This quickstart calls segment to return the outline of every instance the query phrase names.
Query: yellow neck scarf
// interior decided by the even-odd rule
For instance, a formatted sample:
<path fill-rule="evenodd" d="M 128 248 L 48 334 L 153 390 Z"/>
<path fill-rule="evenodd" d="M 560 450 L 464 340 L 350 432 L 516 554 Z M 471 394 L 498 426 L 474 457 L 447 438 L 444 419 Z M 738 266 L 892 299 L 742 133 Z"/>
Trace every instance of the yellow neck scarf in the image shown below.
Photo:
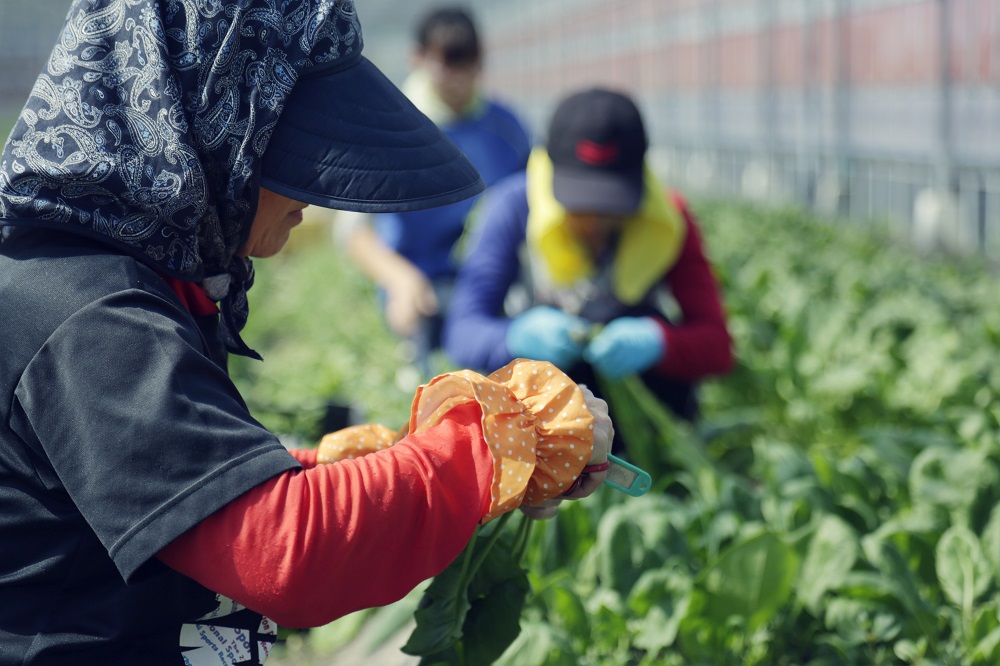
<path fill-rule="evenodd" d="M 647 167 L 645 178 L 645 191 L 639 211 L 627 219 L 622 230 L 612 266 L 612 287 L 619 300 L 628 305 L 639 303 L 677 260 L 686 235 L 686 228 L 680 212 L 666 198 L 663 190 Z M 570 232 L 565 223 L 566 212 L 552 194 L 553 167 L 545 149 L 534 149 L 527 164 L 527 190 L 529 209 L 527 228 L 527 243 L 532 254 L 542 260 L 554 285 L 567 286 L 579 280 L 593 275 L 595 268 L 585 248 Z"/>

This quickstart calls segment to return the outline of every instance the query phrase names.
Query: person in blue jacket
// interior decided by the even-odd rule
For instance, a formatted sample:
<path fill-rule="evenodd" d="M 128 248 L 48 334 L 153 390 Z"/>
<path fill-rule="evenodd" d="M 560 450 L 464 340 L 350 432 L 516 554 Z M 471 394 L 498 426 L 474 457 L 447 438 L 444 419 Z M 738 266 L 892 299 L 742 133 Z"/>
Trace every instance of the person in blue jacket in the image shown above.
<path fill-rule="evenodd" d="M 452 362 L 489 371 L 519 357 L 549 361 L 599 393 L 601 380 L 617 380 L 635 373 L 676 416 L 694 421 L 698 414 L 697 383 L 703 378 L 728 372 L 734 360 L 720 290 L 707 258 L 697 220 L 680 194 L 663 187 L 646 164 L 647 135 L 639 109 L 628 95 L 607 88 L 592 88 L 572 93 L 561 101 L 550 119 L 546 145 L 533 150 L 526 169 L 493 186 L 483 203 L 455 289 L 444 331 L 444 349 Z"/>
<path fill-rule="evenodd" d="M 531 144 L 528 132 L 510 108 L 483 93 L 479 84 L 483 67 L 482 41 L 472 16 L 464 8 L 446 7 L 432 10 L 418 22 L 412 70 L 401 86 L 406 96 L 442 130 L 475 165 L 487 186 L 525 167 Z M 415 212 L 376 214 L 370 222 L 365 218 L 348 219 L 339 233 L 346 238 L 348 253 L 360 268 L 378 285 L 387 325 L 395 334 L 413 341 L 415 360 L 425 379 L 431 375 L 429 355 L 440 346 L 441 323 L 458 268 L 452 250 L 462 233 L 477 199 L 472 198 L 449 206 Z"/>

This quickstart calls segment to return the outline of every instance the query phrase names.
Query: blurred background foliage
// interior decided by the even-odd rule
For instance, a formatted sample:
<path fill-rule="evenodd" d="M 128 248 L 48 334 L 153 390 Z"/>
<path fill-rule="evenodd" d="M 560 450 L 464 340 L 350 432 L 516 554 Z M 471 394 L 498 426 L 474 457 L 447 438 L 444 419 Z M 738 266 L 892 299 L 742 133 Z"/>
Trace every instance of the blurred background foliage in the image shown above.
<path fill-rule="evenodd" d="M 325 217 L 309 219 L 295 231 L 285 251 L 272 259 L 255 262 L 256 281 L 249 294 L 251 313 L 244 336 L 248 343 L 265 357 L 264 363 L 243 357 L 232 357 L 230 371 L 255 415 L 269 428 L 290 438 L 294 444 L 313 445 L 326 430 L 323 423 L 326 418 L 383 423 L 397 429 L 407 420 L 417 379 L 408 371 L 408 348 L 388 331 L 377 308 L 374 285 L 357 270 L 334 241 L 332 223 Z"/>

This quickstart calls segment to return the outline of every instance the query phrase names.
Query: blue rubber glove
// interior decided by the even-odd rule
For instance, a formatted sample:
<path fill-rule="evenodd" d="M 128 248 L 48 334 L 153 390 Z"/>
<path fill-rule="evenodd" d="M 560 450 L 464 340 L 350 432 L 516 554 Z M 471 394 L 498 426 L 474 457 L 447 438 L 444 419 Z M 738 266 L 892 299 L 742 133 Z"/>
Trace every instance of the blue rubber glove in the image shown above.
<path fill-rule="evenodd" d="M 519 357 L 550 362 L 565 370 L 572 366 L 581 356 L 589 324 L 584 320 L 548 306 L 539 306 L 528 310 L 511 321 L 506 334 L 505 342 L 509 353 L 515 358 Z"/>
<path fill-rule="evenodd" d="M 630 374 L 643 372 L 661 360 L 666 352 L 666 341 L 660 324 L 654 319 L 647 317 L 623 317 L 610 322 L 591 341 L 584 351 L 583 358 L 592 365 L 597 373 L 609 379 L 618 379 Z"/>

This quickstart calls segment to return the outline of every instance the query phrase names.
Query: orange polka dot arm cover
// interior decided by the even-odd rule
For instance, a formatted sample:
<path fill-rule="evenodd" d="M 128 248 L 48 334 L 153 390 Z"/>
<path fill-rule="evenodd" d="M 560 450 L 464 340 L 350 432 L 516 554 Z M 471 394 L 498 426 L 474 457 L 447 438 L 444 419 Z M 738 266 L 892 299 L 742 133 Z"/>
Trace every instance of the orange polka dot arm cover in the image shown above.
<path fill-rule="evenodd" d="M 519 359 L 486 377 L 470 371 L 460 371 L 441 375 L 418 389 L 407 430 L 398 433 L 379 425 L 359 425 L 327 435 L 320 444 L 316 461 L 322 463 L 355 458 L 389 447 L 406 433 L 420 433 L 439 424 L 447 413 L 457 406 L 474 402 L 482 409 L 483 434 L 494 460 L 489 509 L 482 519 L 484 523 L 525 503 L 532 505 L 562 494 L 570 489 L 591 456 L 593 445 L 593 419 L 586 407 L 581 389 L 561 371 L 549 363 Z"/>

